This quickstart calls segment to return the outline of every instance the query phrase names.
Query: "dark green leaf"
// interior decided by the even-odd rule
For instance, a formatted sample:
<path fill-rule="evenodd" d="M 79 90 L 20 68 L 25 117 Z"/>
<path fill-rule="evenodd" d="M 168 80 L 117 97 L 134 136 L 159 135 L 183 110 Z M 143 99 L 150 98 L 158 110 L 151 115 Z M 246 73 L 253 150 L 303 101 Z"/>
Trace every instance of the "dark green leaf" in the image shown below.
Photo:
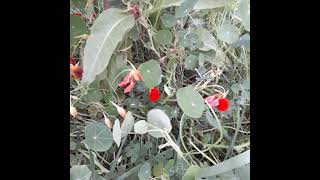
<path fill-rule="evenodd" d="M 161 30 L 157 32 L 156 37 L 160 44 L 165 45 L 166 45 L 170 44 L 173 38 L 173 37 L 172 33 L 168 30 Z"/>

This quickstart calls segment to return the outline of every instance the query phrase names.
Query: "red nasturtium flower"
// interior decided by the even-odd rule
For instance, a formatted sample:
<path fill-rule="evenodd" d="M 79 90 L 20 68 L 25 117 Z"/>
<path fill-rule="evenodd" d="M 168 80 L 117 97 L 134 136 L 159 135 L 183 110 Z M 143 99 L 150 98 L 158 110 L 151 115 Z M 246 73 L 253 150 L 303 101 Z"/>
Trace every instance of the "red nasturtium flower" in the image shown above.
<path fill-rule="evenodd" d="M 70 74 L 76 79 L 80 79 L 82 78 L 83 70 L 81 66 L 80 67 L 78 62 L 77 65 L 74 58 L 71 54 L 70 59 Z"/>
<path fill-rule="evenodd" d="M 142 80 L 139 72 L 132 64 L 132 68 L 134 69 L 130 70 L 130 71 L 118 85 L 123 88 L 124 87 L 126 87 L 124 91 L 124 93 L 128 93 L 128 92 L 132 91 L 133 87 L 134 88 L 136 81 L 138 81 Z"/>
<path fill-rule="evenodd" d="M 76 79 L 80 79 L 82 78 L 83 70 L 81 66 L 80 67 L 78 62 L 76 65 L 74 65 L 70 64 L 70 71 L 72 76 Z"/>
<path fill-rule="evenodd" d="M 154 87 L 150 89 L 149 92 L 149 98 L 151 102 L 155 102 L 160 98 L 160 94 L 159 90 L 155 87 Z"/>
<path fill-rule="evenodd" d="M 214 96 L 209 96 L 205 99 L 212 108 L 218 107 L 216 108 L 221 112 L 223 112 L 227 110 L 229 106 L 229 102 L 228 99 L 224 98 L 225 97 L 220 97 L 217 95 L 212 95 Z"/>

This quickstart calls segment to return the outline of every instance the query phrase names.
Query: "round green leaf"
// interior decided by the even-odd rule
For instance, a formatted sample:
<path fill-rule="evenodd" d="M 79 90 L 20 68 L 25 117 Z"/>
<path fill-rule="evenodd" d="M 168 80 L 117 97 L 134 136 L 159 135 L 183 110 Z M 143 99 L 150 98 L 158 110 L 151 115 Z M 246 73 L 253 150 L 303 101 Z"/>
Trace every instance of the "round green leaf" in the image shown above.
<path fill-rule="evenodd" d="M 159 42 L 160 43 L 164 45 L 166 45 L 170 44 L 173 38 L 173 37 L 172 33 L 168 30 L 159 30 L 156 35 L 156 37 Z"/>
<path fill-rule="evenodd" d="M 199 60 L 197 56 L 193 55 L 188 55 L 190 56 L 187 56 L 184 62 L 185 68 L 189 70 L 193 70 L 198 66 Z"/>
<path fill-rule="evenodd" d="M 164 129 L 168 132 L 170 132 L 172 128 L 169 117 L 161 110 L 159 109 L 153 109 L 149 111 L 147 115 L 147 119 L 148 123 L 152 125 L 152 126 L 149 127 L 149 130 L 154 130 L 158 128 L 160 129 Z M 164 136 L 158 131 L 149 131 L 148 133 L 152 136 L 156 138 L 159 138 Z M 156 127 L 153 127 L 154 126 Z"/>
<path fill-rule="evenodd" d="M 141 166 L 138 174 L 139 180 L 149 180 L 151 176 L 151 166 L 149 162 L 145 162 L 145 164 L 144 162 L 142 166 Z"/>
<path fill-rule="evenodd" d="M 85 127 L 85 144 L 91 149 L 98 152 L 101 151 L 107 151 L 111 146 L 113 142 L 113 138 L 112 134 L 110 130 L 105 124 L 98 122 L 94 122 L 89 124 Z"/>
<path fill-rule="evenodd" d="M 200 118 L 205 108 L 204 100 L 203 99 L 201 95 L 191 87 L 189 86 L 187 87 L 185 87 L 178 90 L 176 94 L 177 98 L 177 101 L 179 106 L 186 115 L 193 118 Z"/>
<path fill-rule="evenodd" d="M 177 22 L 177 20 L 174 15 L 168 14 L 163 14 L 160 18 L 164 26 L 165 27 L 169 28 L 175 26 Z"/>
<path fill-rule="evenodd" d="M 147 133 L 148 129 L 148 125 L 146 121 L 145 120 L 141 120 L 137 122 L 134 124 L 134 131 L 139 134 L 143 134 Z"/>
<path fill-rule="evenodd" d="M 152 59 L 144 63 L 139 66 L 139 71 L 141 75 L 142 80 L 144 81 L 147 88 L 149 88 L 157 86 L 161 83 L 161 79 L 162 71 L 159 62 L 155 60 Z"/>
<path fill-rule="evenodd" d="M 236 43 L 239 39 L 240 33 L 238 29 L 233 25 L 229 23 L 227 23 L 221 26 L 217 29 L 217 36 L 220 40 L 225 42 L 229 44 L 231 44 Z"/>
<path fill-rule="evenodd" d="M 91 172 L 89 168 L 85 165 L 75 165 L 71 167 L 70 172 L 70 179 L 73 180 L 90 180 Z"/>

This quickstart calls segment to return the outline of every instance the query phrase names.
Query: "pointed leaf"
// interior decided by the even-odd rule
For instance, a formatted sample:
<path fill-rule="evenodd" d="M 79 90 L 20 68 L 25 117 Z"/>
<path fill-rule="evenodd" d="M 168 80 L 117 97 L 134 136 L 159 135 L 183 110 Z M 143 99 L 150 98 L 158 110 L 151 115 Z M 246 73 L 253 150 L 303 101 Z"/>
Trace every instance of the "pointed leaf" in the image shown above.
<path fill-rule="evenodd" d="M 84 50 L 83 69 L 84 71 L 82 80 L 82 84 L 88 85 L 94 81 L 97 75 L 98 75 L 104 71 L 108 64 L 112 54 L 126 33 L 133 27 L 135 23 L 133 15 L 121 12 L 122 10 L 114 8 L 110 8 L 99 15 L 99 16 L 95 21 L 93 25 L 91 30 L 91 34 L 88 39 Z"/>
<path fill-rule="evenodd" d="M 176 94 L 178 103 L 179 106 L 186 115 L 191 117 L 194 118 L 200 118 L 202 114 L 205 109 L 205 106 L 204 101 L 201 95 L 191 87 L 189 86 L 187 87 L 185 87 L 178 90 Z"/>
<path fill-rule="evenodd" d="M 196 177 L 201 178 L 203 178 L 213 176 L 230 171 L 230 170 L 238 168 L 250 163 L 250 150 L 248 150 L 231 158 L 224 161 L 213 166 L 202 168 L 201 168 L 196 175 Z"/>
<path fill-rule="evenodd" d="M 129 132 L 131 132 L 132 128 L 134 125 L 134 117 L 133 117 L 131 112 L 129 111 L 128 111 L 122 123 L 121 128 L 122 133 L 121 138 L 122 138 L 128 135 Z"/>
<path fill-rule="evenodd" d="M 98 122 L 94 122 L 89 124 L 85 127 L 85 144 L 91 149 L 98 152 L 105 151 L 107 151 L 111 146 L 113 142 L 113 139 L 112 134 L 109 128 L 105 126 L 105 124 Z"/>
<path fill-rule="evenodd" d="M 121 138 L 121 136 L 122 132 L 120 127 L 120 123 L 118 119 L 116 119 L 113 127 L 113 133 L 112 131 L 113 135 L 113 138 L 118 147 L 120 146 Z"/>

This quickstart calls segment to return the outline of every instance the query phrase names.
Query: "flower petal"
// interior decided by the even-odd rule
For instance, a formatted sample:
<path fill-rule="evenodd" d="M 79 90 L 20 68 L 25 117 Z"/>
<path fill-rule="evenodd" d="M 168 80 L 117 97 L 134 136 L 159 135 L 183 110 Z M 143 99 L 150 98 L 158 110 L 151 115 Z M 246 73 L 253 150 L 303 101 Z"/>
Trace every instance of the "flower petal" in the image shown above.
<path fill-rule="evenodd" d="M 133 76 L 136 81 L 138 81 L 142 80 L 141 76 L 138 70 L 136 68 L 133 72 Z"/>
<path fill-rule="evenodd" d="M 125 76 L 126 77 L 122 80 L 124 81 L 121 81 L 118 85 L 118 86 L 123 87 L 130 83 L 130 82 L 132 78 L 132 76 L 130 72 Z"/>
<path fill-rule="evenodd" d="M 219 105 L 219 99 L 216 99 L 214 100 L 209 103 L 212 108 L 214 108 Z"/>
<path fill-rule="evenodd" d="M 129 92 L 133 90 L 131 89 L 133 89 L 135 85 L 135 81 L 132 79 L 129 85 L 125 88 L 124 93 L 128 93 Z"/>
<path fill-rule="evenodd" d="M 214 94 L 213 96 L 209 96 L 206 98 L 205 99 L 209 104 L 213 102 L 216 98 L 216 97 Z"/>
<path fill-rule="evenodd" d="M 74 70 L 73 70 L 72 74 L 75 79 L 81 79 L 82 78 L 83 70 L 81 66 L 78 66 L 76 65 Z"/>
<path fill-rule="evenodd" d="M 154 87 L 150 89 L 149 92 L 149 98 L 151 102 L 156 102 L 160 97 L 160 93 L 158 89 Z"/>

